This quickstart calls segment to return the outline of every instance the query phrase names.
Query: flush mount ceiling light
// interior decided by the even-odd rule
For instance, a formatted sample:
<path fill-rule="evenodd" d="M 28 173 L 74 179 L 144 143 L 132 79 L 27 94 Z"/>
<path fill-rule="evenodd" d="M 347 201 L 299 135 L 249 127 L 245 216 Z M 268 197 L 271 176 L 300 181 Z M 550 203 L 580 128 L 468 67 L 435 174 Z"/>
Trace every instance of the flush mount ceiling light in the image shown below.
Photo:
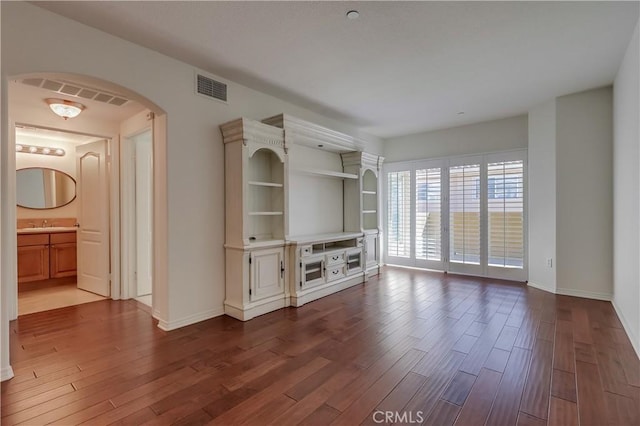
<path fill-rule="evenodd" d="M 356 10 L 351 10 L 346 13 L 346 17 L 351 20 L 353 20 L 358 19 L 359 15 L 359 12 Z"/>
<path fill-rule="evenodd" d="M 76 102 L 66 100 L 62 99 L 48 98 L 49 99 L 44 99 L 54 113 L 66 120 L 69 118 L 73 118 L 79 115 L 85 108 L 83 104 Z"/>

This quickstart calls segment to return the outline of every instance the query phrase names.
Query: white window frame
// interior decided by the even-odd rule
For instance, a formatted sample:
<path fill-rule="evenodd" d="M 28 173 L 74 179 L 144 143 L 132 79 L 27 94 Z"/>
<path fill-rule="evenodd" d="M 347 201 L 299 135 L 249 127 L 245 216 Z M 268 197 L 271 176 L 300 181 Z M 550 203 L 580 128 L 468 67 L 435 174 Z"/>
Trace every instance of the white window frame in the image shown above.
<path fill-rule="evenodd" d="M 389 230 L 388 221 L 388 210 L 389 206 L 388 199 L 388 192 L 389 188 L 388 177 L 389 173 L 408 171 L 410 172 L 410 191 L 415 191 L 415 169 L 413 169 L 405 163 L 393 163 L 387 166 L 383 166 L 383 201 L 382 199 L 383 207 L 384 234 L 383 253 L 385 263 L 411 267 L 415 266 L 414 258 L 415 256 L 415 250 L 412 241 L 410 247 L 410 254 L 408 258 L 387 255 L 389 252 L 388 247 L 389 241 L 388 234 Z M 415 199 L 412 195 L 410 199 L 410 214 L 411 216 L 410 223 L 414 224 L 414 211 Z"/>
<path fill-rule="evenodd" d="M 528 163 L 526 150 L 505 151 L 463 156 L 456 156 L 428 159 L 386 163 L 383 167 L 383 219 L 385 227 L 383 250 L 383 259 L 386 264 L 437 270 L 459 274 L 517 281 L 523 282 L 528 280 Z M 487 165 L 497 161 L 523 161 L 523 268 L 505 268 L 488 265 L 488 208 Z M 481 244 L 480 265 L 460 264 L 449 261 L 449 167 L 466 164 L 480 164 L 480 215 L 481 225 L 480 240 Z M 416 240 L 415 230 L 416 212 L 416 170 L 439 167 L 441 171 L 441 189 L 442 233 L 441 240 L 442 262 L 420 260 L 415 258 L 416 252 L 415 246 Z M 388 217 L 388 172 L 410 171 L 411 179 L 411 200 L 410 204 L 411 214 L 411 246 L 409 258 L 404 258 L 388 256 L 388 240 L 386 232 Z"/>

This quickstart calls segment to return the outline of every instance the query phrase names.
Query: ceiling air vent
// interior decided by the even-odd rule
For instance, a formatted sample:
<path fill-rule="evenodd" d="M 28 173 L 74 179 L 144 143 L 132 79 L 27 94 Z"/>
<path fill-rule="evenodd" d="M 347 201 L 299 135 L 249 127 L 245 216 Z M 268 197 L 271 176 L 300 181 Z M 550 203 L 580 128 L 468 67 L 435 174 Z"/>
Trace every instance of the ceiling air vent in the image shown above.
<path fill-rule="evenodd" d="M 226 102 L 227 100 L 227 85 L 223 83 L 217 81 L 203 75 L 197 74 L 197 85 L 196 89 L 197 93 L 205 96 Z"/>
<path fill-rule="evenodd" d="M 121 106 L 126 104 L 130 100 L 123 96 L 108 92 L 97 88 L 84 86 L 63 80 L 58 81 L 39 78 L 28 78 L 28 79 L 19 80 L 24 84 L 31 86 L 40 88 L 57 93 L 85 99 L 87 99 L 109 104 L 115 106 Z"/>

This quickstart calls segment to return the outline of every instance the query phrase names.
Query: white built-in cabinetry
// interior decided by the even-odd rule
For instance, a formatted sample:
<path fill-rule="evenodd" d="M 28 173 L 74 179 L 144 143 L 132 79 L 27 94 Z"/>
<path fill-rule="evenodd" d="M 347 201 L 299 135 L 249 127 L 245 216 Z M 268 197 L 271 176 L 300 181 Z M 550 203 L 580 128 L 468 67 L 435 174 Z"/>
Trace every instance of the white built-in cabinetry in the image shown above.
<path fill-rule="evenodd" d="M 285 276 L 285 241 L 287 218 L 286 204 L 287 170 L 288 159 L 282 130 L 253 120 L 243 118 L 221 125 L 225 149 L 225 247 L 226 281 L 225 314 L 244 320 L 290 305 L 289 294 Z"/>
<path fill-rule="evenodd" d="M 381 230 L 380 226 L 379 179 L 383 157 L 362 152 L 341 153 L 344 172 L 356 174 L 359 178 L 353 181 L 345 182 L 344 189 L 344 201 L 345 205 L 344 222 L 344 230 L 364 232 L 365 267 L 368 274 L 378 274 L 380 264 L 380 247 L 379 238 Z"/>
<path fill-rule="evenodd" d="M 226 285 L 225 314 L 244 320 L 290 305 L 297 306 L 366 281 L 368 276 L 379 272 L 380 258 L 379 184 L 378 179 L 383 158 L 363 152 L 361 142 L 350 136 L 283 114 L 260 121 L 243 118 L 221 125 L 225 148 L 226 231 Z"/>

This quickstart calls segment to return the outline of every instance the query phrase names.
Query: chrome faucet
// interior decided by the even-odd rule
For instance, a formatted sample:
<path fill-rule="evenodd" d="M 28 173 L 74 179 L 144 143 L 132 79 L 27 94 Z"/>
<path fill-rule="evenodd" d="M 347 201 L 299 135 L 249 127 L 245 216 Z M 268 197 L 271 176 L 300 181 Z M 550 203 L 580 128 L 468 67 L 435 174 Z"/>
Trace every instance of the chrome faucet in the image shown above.
<path fill-rule="evenodd" d="M 47 227 L 47 221 L 45 218 L 42 222 L 42 226 L 43 228 Z"/>

